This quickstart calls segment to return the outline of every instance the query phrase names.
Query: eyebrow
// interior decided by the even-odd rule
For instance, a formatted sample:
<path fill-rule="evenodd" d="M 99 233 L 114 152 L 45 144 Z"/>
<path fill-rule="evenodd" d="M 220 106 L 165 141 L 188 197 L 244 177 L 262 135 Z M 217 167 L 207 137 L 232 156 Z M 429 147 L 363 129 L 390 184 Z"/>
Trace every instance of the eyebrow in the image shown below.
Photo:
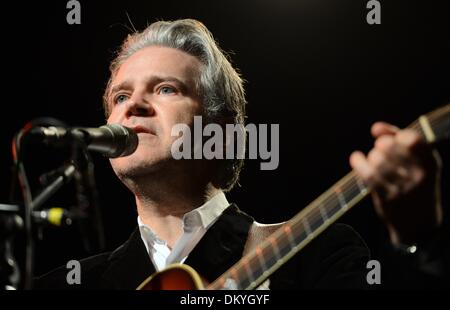
<path fill-rule="evenodd" d="M 172 82 L 176 84 L 180 88 L 182 93 L 187 93 L 189 89 L 188 84 L 175 77 L 171 76 L 152 76 L 148 78 L 145 80 L 146 85 L 155 85 L 164 82 Z M 125 81 L 115 85 L 111 87 L 110 95 L 115 93 L 122 89 L 128 89 L 132 88 L 132 84 L 130 80 L 125 80 Z"/>

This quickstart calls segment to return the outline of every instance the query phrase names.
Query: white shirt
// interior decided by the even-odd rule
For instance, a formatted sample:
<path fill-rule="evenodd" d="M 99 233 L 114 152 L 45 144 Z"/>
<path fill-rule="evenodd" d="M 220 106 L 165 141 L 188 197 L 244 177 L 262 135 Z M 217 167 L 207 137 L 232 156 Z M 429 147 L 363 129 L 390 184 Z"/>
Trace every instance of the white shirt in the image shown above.
<path fill-rule="evenodd" d="M 137 220 L 140 232 L 141 238 L 144 243 L 148 253 L 157 271 L 164 269 L 168 265 L 174 263 L 183 263 L 193 249 L 198 243 L 207 231 L 216 221 L 221 214 L 229 205 L 224 193 L 220 192 L 213 197 L 203 205 L 187 213 L 183 217 L 183 234 L 180 239 L 176 242 L 172 250 L 168 247 L 166 242 L 158 237 L 150 227 L 142 222 L 139 216 Z"/>

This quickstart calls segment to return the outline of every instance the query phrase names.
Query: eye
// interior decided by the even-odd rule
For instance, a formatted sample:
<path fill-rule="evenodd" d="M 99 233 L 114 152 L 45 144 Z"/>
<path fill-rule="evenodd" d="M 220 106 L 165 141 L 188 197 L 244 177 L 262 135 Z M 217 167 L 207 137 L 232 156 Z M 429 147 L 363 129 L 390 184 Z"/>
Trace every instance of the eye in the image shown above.
<path fill-rule="evenodd" d="M 176 93 L 176 89 L 174 87 L 168 86 L 163 86 L 159 89 L 159 93 L 163 94 L 164 95 L 168 95 Z"/>
<path fill-rule="evenodd" d="M 118 95 L 114 97 L 114 103 L 116 104 L 120 104 L 127 100 L 128 98 L 128 96 L 124 94 L 118 94 Z"/>

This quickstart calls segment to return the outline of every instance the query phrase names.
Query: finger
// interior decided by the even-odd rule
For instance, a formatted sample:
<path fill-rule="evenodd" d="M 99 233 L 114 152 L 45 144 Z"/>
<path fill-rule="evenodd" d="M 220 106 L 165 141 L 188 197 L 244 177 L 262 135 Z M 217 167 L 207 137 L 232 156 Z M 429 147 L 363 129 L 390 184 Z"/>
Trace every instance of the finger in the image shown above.
<path fill-rule="evenodd" d="M 386 154 L 392 153 L 396 147 L 396 143 L 395 136 L 391 135 L 382 135 L 375 140 L 375 148 Z"/>
<path fill-rule="evenodd" d="M 396 136 L 396 145 L 398 145 L 398 151 L 402 156 L 403 164 L 411 166 L 418 166 L 422 168 L 427 170 L 431 175 L 440 169 L 441 165 L 441 161 L 439 156 L 436 150 L 432 149 L 420 135 L 420 134 L 412 130 L 408 129 L 409 130 L 403 130 L 399 132 L 398 136 Z"/>
<path fill-rule="evenodd" d="M 381 201 L 390 201 L 396 199 L 398 196 L 403 183 L 403 178 L 398 172 L 398 167 L 388 160 L 384 153 L 376 149 L 371 150 L 367 157 L 367 161 L 373 170 L 373 174 L 371 177 L 371 187 L 376 194 L 381 198 Z"/>
<path fill-rule="evenodd" d="M 371 130 L 372 136 L 375 138 L 377 138 L 383 135 L 392 135 L 396 134 L 399 130 L 399 128 L 393 125 L 383 122 L 377 122 L 372 125 Z"/>
<path fill-rule="evenodd" d="M 355 172 L 368 187 L 372 189 L 375 196 L 381 201 L 386 201 L 390 197 L 392 192 L 395 191 L 394 185 L 387 180 L 382 178 L 381 175 L 377 174 L 373 167 L 365 156 L 362 152 L 356 151 L 351 154 L 350 159 L 350 164 Z M 383 203 L 379 203 L 377 207 L 378 208 L 377 212 L 382 215 L 384 212 L 380 206 Z"/>
<path fill-rule="evenodd" d="M 395 141 L 399 146 L 404 148 L 410 152 L 416 150 L 421 146 L 425 145 L 422 140 L 419 134 L 416 132 L 410 129 L 404 129 L 406 130 L 401 130 L 397 133 L 395 137 Z"/>
<path fill-rule="evenodd" d="M 350 161 L 351 166 L 354 170 L 357 175 L 368 185 L 370 185 L 369 182 L 373 174 L 373 170 L 371 166 L 369 164 L 365 156 L 362 152 L 358 151 L 356 151 L 351 154 L 349 162 Z"/>
<path fill-rule="evenodd" d="M 386 158 L 386 161 L 393 166 L 393 165 L 402 166 L 408 166 L 415 163 L 414 157 L 408 148 L 404 143 L 399 143 L 397 140 L 397 135 L 393 136 L 389 135 L 384 135 L 376 139 L 374 148 L 378 151 L 383 153 Z"/>
<path fill-rule="evenodd" d="M 367 157 L 368 164 L 372 167 L 373 171 L 373 182 L 372 186 L 376 187 L 383 186 L 386 181 L 390 183 L 395 182 L 399 179 L 399 175 L 397 173 L 397 169 L 396 165 L 391 162 L 387 157 L 385 153 L 375 148 L 370 151 Z"/>

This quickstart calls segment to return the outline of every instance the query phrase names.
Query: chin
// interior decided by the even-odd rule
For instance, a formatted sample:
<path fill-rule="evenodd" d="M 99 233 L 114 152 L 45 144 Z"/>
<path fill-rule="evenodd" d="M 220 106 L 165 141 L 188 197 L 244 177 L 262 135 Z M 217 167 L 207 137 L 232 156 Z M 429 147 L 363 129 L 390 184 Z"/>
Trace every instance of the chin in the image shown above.
<path fill-rule="evenodd" d="M 171 158 L 167 158 L 167 154 L 155 154 L 154 152 L 142 151 L 138 149 L 136 152 L 128 156 L 112 159 L 110 159 L 111 165 L 116 174 L 120 179 L 124 179 L 143 176 L 154 173 L 162 169 L 162 168 Z"/>

